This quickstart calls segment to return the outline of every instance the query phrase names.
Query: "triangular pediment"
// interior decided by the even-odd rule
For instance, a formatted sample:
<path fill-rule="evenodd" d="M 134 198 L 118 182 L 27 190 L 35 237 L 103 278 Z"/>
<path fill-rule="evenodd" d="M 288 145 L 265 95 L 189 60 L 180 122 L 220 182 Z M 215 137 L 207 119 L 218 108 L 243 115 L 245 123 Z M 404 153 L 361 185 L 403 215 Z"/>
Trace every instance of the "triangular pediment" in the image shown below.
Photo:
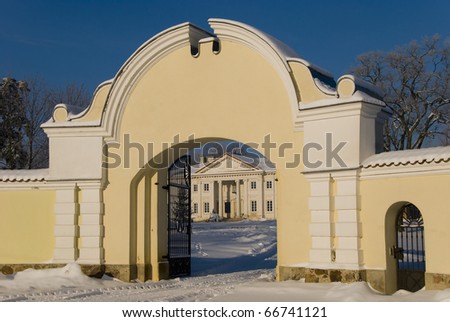
<path fill-rule="evenodd" d="M 194 174 L 220 174 L 234 172 L 232 173 L 247 172 L 257 172 L 261 170 L 251 164 L 237 158 L 233 156 L 228 154 L 224 154 L 223 156 L 210 162 L 205 164 L 198 169 Z"/>

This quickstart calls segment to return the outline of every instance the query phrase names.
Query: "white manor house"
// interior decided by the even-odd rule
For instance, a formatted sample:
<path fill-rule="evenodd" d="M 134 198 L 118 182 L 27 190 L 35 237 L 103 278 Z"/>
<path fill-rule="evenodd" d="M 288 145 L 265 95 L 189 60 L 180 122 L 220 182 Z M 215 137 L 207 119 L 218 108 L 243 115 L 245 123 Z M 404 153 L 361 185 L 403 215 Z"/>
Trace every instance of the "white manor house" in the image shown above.
<path fill-rule="evenodd" d="M 202 162 L 192 167 L 191 183 L 192 187 L 191 193 L 192 215 L 194 221 L 233 219 L 276 219 L 275 193 L 276 171 L 274 166 L 264 158 L 253 159 L 234 153 L 226 153 L 219 157 L 205 157 Z"/>

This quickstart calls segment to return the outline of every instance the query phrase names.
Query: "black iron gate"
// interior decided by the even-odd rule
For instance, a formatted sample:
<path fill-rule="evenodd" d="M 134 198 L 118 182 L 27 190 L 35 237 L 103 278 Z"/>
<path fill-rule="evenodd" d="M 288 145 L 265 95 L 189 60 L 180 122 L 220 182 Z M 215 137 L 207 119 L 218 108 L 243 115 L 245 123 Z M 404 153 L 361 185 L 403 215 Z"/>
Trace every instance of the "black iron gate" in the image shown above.
<path fill-rule="evenodd" d="M 168 247 L 169 277 L 189 276 L 191 272 L 191 199 L 190 182 L 191 178 L 190 163 L 190 156 L 186 155 L 179 158 L 170 167 L 168 171 L 168 184 L 167 188 L 168 192 Z"/>
<path fill-rule="evenodd" d="M 412 204 L 406 204 L 400 211 L 397 218 L 396 224 L 397 240 L 397 244 L 394 250 L 394 255 L 397 260 L 397 285 L 398 289 L 402 289 L 414 292 L 420 290 L 425 284 L 425 268 L 424 230 L 423 219 L 419 209 Z"/>

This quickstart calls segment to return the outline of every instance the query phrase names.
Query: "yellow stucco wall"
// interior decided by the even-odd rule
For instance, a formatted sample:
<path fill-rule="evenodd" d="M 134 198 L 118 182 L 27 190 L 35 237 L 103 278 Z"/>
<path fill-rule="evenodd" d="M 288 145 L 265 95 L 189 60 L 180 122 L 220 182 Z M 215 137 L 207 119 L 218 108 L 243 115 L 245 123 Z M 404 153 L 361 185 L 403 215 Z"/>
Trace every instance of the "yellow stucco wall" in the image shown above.
<path fill-rule="evenodd" d="M 13 190 L 9 191 L 0 191 L 0 212 L 2 220 L 0 227 L 0 264 L 19 263 L 36 263 L 48 261 L 52 259 L 55 242 L 54 232 L 55 218 L 54 214 L 55 196 L 55 192 L 47 190 Z"/>
<path fill-rule="evenodd" d="M 259 151 L 266 135 L 271 134 L 271 141 L 279 146 L 284 143 L 292 143 L 292 148 L 286 149 L 282 159 L 277 149 L 272 149 L 270 158 L 277 166 L 277 193 L 278 229 L 284 233 L 278 236 L 278 261 L 281 266 L 307 261 L 310 243 L 308 229 L 309 215 L 307 206 L 309 187 L 301 173 L 302 169 L 299 165 L 292 169 L 287 169 L 285 164 L 292 161 L 301 151 L 304 135 L 293 130 L 291 108 L 286 90 L 274 68 L 253 49 L 230 41 L 221 41 L 221 52 L 217 55 L 203 48 L 198 58 L 192 57 L 188 46 L 175 50 L 147 70 L 133 89 L 126 105 L 120 129 L 122 147 L 113 153 L 123 154 L 123 136 L 128 133 L 131 142 L 140 142 L 145 148 L 149 142 L 153 142 L 153 155 L 160 153 L 164 147 L 164 143 L 171 143 L 175 135 L 180 135 L 180 141 L 186 141 L 190 135 L 207 140 L 213 137 L 234 140 L 246 143 L 259 143 Z M 129 262 L 130 235 L 134 230 L 130 221 L 130 185 L 139 170 L 137 148 L 131 148 L 130 169 L 124 169 L 123 164 L 118 168 L 110 168 L 108 172 L 108 185 L 105 191 L 105 259 L 107 264 L 125 264 Z M 153 192 L 161 186 L 155 186 L 156 181 L 154 176 L 150 188 Z M 152 218 L 152 232 L 158 218 Z M 153 201 L 149 209 L 157 209 Z M 158 237 L 152 236 L 153 243 Z"/>
<path fill-rule="evenodd" d="M 363 234 L 362 245 L 366 267 L 386 269 L 385 219 L 389 208 L 397 202 L 410 202 L 417 206 L 422 214 L 424 221 L 425 236 L 426 272 L 434 273 L 450 274 L 450 251 L 448 247 L 448 227 L 450 227 L 450 206 L 449 189 L 450 175 L 423 175 L 419 173 L 415 176 L 399 177 L 385 177 L 377 179 L 363 180 L 360 185 L 362 200 L 361 218 Z"/>

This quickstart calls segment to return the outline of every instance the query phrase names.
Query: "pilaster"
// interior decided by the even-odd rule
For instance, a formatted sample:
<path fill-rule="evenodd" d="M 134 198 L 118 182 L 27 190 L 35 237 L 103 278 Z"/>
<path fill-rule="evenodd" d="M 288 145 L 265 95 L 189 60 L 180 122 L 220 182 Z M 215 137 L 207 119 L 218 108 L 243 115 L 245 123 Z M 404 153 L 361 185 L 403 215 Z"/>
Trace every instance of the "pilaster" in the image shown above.
<path fill-rule="evenodd" d="M 102 188 L 100 183 L 94 183 L 90 184 L 84 184 L 80 185 L 81 194 L 80 211 L 80 220 L 79 224 L 80 230 L 79 255 L 77 262 L 85 264 L 103 264 L 104 260 L 104 255 L 103 240 L 104 234 L 103 217 L 104 209 Z"/>
<path fill-rule="evenodd" d="M 311 220 L 309 225 L 309 229 L 312 242 L 310 252 L 310 263 L 317 264 L 331 264 L 333 260 L 333 237 L 332 214 L 333 209 L 332 200 L 331 180 L 329 174 L 325 173 L 319 174 L 311 174 L 305 175 L 310 183 L 310 193 L 309 202 L 310 216 Z"/>
<path fill-rule="evenodd" d="M 66 263 L 75 261 L 78 256 L 78 245 L 77 241 L 78 235 L 78 215 L 79 211 L 78 198 L 78 187 L 74 184 L 58 188 L 56 192 L 55 213 L 55 227 L 54 231 L 55 237 L 55 247 L 52 262 L 55 263 Z"/>
<path fill-rule="evenodd" d="M 363 263 L 363 256 L 361 248 L 361 243 L 362 233 L 361 224 L 359 216 L 360 210 L 359 180 L 357 170 L 351 170 L 333 173 L 333 178 L 336 183 L 335 208 L 336 214 L 335 232 L 336 244 L 336 263 L 345 265 L 347 267 L 359 268 Z"/>

